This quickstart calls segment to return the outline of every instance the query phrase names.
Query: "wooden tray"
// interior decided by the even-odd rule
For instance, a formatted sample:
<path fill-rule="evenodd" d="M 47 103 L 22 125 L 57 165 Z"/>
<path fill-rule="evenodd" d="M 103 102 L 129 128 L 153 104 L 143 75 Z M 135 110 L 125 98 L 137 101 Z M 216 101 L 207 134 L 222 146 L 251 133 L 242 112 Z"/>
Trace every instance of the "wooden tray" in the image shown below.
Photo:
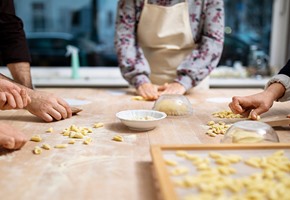
<path fill-rule="evenodd" d="M 269 155 L 274 152 L 278 150 L 285 150 L 285 155 L 290 159 L 290 144 L 277 143 L 279 144 L 228 144 L 198 145 L 167 145 L 169 146 L 163 145 L 153 145 L 151 148 L 151 154 L 153 162 L 153 167 L 155 171 L 157 180 L 159 184 L 158 184 L 161 191 L 162 199 L 167 200 L 178 200 L 182 198 L 178 195 L 167 166 L 165 160 L 166 154 L 171 154 L 175 155 L 176 151 L 182 150 L 199 155 L 199 154 L 212 151 L 217 152 L 227 152 L 231 154 L 240 155 L 242 154 L 242 157 L 246 159 L 245 154 L 249 153 L 248 157 L 252 157 L 256 155 L 261 156 L 265 155 Z"/>

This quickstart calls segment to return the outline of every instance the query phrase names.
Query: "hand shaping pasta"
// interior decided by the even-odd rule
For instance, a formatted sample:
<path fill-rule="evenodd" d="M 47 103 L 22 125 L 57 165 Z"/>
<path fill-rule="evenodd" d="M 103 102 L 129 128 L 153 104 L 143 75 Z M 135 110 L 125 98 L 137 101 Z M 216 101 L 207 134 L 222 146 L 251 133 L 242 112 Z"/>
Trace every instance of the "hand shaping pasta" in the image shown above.
<path fill-rule="evenodd" d="M 1 79 L 0 80 L 0 110 L 19 109 L 21 109 L 27 106 L 31 101 L 30 97 L 28 95 L 26 90 L 21 88 L 12 82 L 7 80 Z"/>
<path fill-rule="evenodd" d="M 27 138 L 26 137 L 23 133 L 16 129 L 8 125 L 1 123 L 0 126 L 0 146 L 1 146 L 7 149 L 19 149 L 27 142 Z"/>

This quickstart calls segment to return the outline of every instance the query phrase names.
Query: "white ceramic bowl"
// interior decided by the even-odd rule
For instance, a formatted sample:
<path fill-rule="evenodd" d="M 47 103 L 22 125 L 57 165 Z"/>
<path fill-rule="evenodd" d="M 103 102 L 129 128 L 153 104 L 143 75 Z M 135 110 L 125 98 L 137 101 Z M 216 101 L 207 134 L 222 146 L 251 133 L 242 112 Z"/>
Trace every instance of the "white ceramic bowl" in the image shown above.
<path fill-rule="evenodd" d="M 121 111 L 116 114 L 116 117 L 120 119 L 120 121 L 130 129 L 132 130 L 141 131 L 146 131 L 154 129 L 162 119 L 166 118 L 166 113 L 152 110 L 124 110 L 126 111 Z"/>

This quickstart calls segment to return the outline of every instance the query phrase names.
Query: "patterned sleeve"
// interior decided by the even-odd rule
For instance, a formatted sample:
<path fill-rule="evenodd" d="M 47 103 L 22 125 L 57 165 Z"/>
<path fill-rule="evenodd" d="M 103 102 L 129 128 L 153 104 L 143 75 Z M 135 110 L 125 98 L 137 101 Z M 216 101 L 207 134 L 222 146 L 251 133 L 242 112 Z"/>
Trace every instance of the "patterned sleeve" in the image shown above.
<path fill-rule="evenodd" d="M 217 65 L 221 56 L 223 47 L 224 35 L 224 5 L 222 0 L 196 0 L 194 4 L 200 4 L 204 3 L 203 10 L 200 14 L 192 13 L 190 17 L 192 21 L 192 28 L 193 32 L 198 32 L 195 38 L 195 43 L 197 44 L 197 48 L 189 55 L 185 59 L 178 67 L 177 72 L 178 77 L 177 77 L 176 81 L 182 84 L 187 90 L 199 84 L 203 79 L 207 77 L 210 73 Z M 202 20 L 205 23 L 201 23 Z"/>
<path fill-rule="evenodd" d="M 132 0 L 119 0 L 118 5 L 118 10 L 116 22 L 115 45 L 118 57 L 119 65 L 122 75 L 129 83 L 137 88 L 141 84 L 150 82 L 149 77 L 150 72 L 150 68 L 148 63 L 144 55 L 140 46 L 138 45 L 136 37 L 137 33 L 137 29 L 136 29 L 140 16 L 141 12 L 141 8 L 140 1 Z"/>

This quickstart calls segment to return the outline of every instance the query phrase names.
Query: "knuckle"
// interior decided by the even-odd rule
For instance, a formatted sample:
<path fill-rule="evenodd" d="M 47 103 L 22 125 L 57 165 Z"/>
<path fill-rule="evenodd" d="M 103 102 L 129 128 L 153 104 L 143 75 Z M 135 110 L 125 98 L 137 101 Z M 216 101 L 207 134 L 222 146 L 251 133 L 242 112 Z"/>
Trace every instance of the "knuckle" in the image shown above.
<path fill-rule="evenodd" d="M 8 137 L 10 138 L 7 138 L 3 145 L 4 146 L 9 149 L 10 149 L 14 148 L 15 144 L 15 139 L 12 137 Z"/>

